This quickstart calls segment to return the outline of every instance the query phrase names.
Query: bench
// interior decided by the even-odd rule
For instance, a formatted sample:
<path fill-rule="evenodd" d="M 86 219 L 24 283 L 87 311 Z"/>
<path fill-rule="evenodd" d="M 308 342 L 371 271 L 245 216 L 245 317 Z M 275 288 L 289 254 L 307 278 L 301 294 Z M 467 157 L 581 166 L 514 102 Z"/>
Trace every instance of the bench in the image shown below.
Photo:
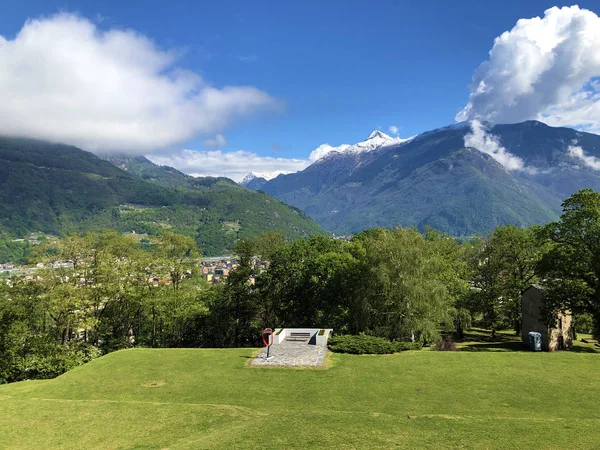
<path fill-rule="evenodd" d="M 311 336 L 311 332 L 291 332 L 286 338 L 287 341 L 305 341 L 309 340 Z"/>

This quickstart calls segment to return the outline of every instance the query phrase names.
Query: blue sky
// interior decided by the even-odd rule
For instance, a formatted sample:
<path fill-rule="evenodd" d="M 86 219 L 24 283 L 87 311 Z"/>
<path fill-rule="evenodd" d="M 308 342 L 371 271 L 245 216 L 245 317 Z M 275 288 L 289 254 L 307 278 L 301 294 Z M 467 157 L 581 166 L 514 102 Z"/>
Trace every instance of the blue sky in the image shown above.
<path fill-rule="evenodd" d="M 542 16 L 547 8 L 564 5 L 546 1 L 467 1 L 453 2 L 427 0 L 411 1 L 311 1 L 293 2 L 271 1 L 252 2 L 246 1 L 207 2 L 203 1 L 28 1 L 4 0 L 0 24 L 0 34 L 8 41 L 15 39 L 27 19 L 49 18 L 60 12 L 72 13 L 93 23 L 99 32 L 114 30 L 132 30 L 150 39 L 160 51 L 168 51 L 175 55 L 174 67 L 200 75 L 205 83 L 220 89 L 226 86 L 248 86 L 268 95 L 270 100 L 252 100 L 252 112 L 215 125 L 202 127 L 173 142 L 165 138 L 164 150 L 148 149 L 166 156 L 180 149 L 236 151 L 241 150 L 263 157 L 307 159 L 310 152 L 323 143 L 336 145 L 361 141 L 375 128 L 389 133 L 389 126 L 396 126 L 402 138 L 452 123 L 469 100 L 469 85 L 477 67 L 488 58 L 496 37 L 513 28 L 519 19 Z M 578 5 L 600 14 L 598 2 L 581 1 Z M 217 134 L 224 136 L 219 143 L 214 142 Z M 185 167 L 188 172 L 201 172 Z"/>

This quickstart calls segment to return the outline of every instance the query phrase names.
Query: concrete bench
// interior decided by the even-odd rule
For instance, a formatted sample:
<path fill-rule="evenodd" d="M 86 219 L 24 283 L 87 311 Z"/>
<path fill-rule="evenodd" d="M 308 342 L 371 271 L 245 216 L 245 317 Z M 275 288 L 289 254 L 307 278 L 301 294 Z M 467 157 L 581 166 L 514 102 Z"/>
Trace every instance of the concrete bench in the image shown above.
<path fill-rule="evenodd" d="M 288 341 L 306 341 L 310 339 L 311 335 L 311 333 L 307 332 L 291 332 L 287 338 L 285 339 Z"/>

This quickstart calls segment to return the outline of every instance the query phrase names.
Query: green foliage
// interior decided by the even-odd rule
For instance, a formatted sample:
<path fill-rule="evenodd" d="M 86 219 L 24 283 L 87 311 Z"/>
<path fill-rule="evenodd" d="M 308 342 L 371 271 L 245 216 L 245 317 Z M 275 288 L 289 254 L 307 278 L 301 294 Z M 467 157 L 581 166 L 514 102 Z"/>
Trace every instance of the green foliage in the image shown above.
<path fill-rule="evenodd" d="M 376 333 L 394 339 L 424 342 L 431 342 L 439 338 L 439 324 L 449 321 L 449 314 L 454 300 L 449 287 L 453 284 L 446 275 L 452 264 L 444 253 L 439 251 L 439 244 L 435 241 L 429 241 L 415 230 L 397 228 L 392 231 L 381 230 L 376 236 L 361 236 L 359 241 L 363 244 L 366 250 L 366 264 L 368 276 L 363 284 L 363 295 L 370 300 L 370 309 L 375 312 L 373 326 Z"/>
<path fill-rule="evenodd" d="M 355 323 L 359 322 L 363 311 L 353 306 L 355 302 L 362 301 L 358 295 L 361 266 L 361 259 L 364 255 L 364 250 L 360 244 L 337 241 L 321 237 L 314 237 L 306 241 L 299 240 L 271 249 L 268 270 L 256 277 L 255 292 L 264 308 L 263 322 L 265 326 L 275 327 L 326 326 L 334 328 L 340 332 L 349 331 L 354 333 Z"/>
<path fill-rule="evenodd" d="M 517 331 L 521 320 L 520 297 L 530 284 L 543 281 L 546 319 L 550 321 L 557 310 L 570 310 L 574 313 L 576 331 L 598 331 L 599 316 L 600 194 L 584 190 L 565 201 L 565 212 L 561 221 L 546 228 L 498 227 L 490 237 L 459 242 L 430 228 L 423 235 L 415 229 L 374 229 L 358 234 L 349 243 L 320 236 L 288 242 L 282 234 L 270 232 L 254 238 L 238 239 L 232 248 L 239 264 L 219 286 L 209 286 L 199 275 L 200 252 L 193 237 L 168 230 L 139 239 L 137 235 L 108 231 L 71 236 L 37 245 L 30 255 L 43 264 L 28 276 L 0 280 L 0 382 L 53 376 L 92 358 L 98 354 L 135 346 L 154 347 L 243 347 L 260 345 L 261 328 L 305 327 L 332 328 L 341 335 L 330 342 L 333 351 L 355 353 L 391 353 L 437 342 L 441 350 L 454 349 L 452 342 L 440 342 L 441 330 L 462 337 L 472 324 L 488 326 L 494 335 L 500 327 L 513 326 Z M 256 254 L 268 257 L 268 261 L 256 264 Z"/>
<path fill-rule="evenodd" d="M 196 339 L 199 319 L 207 313 L 205 300 L 206 282 L 196 276 L 199 253 L 192 238 L 167 232 L 154 239 L 151 254 L 132 236 L 123 236 L 113 230 L 83 236 L 73 235 L 55 244 L 47 244 L 37 249 L 43 266 L 30 279 L 18 277 L 0 284 L 0 381 L 53 377 L 92 358 L 101 351 L 107 352 L 136 345 L 159 347 L 174 347 L 185 346 Z"/>
<path fill-rule="evenodd" d="M 250 280 L 254 273 L 250 261 L 255 249 L 254 242 L 247 240 L 239 241 L 235 249 L 238 255 L 239 267 L 231 272 L 223 286 L 218 289 L 210 304 L 210 315 L 208 319 L 207 343 L 211 346 L 226 347 L 257 346 L 260 340 L 260 324 L 258 319 L 263 307 L 259 302 L 259 298 L 255 294 Z"/>
<path fill-rule="evenodd" d="M 393 342 L 384 338 L 362 334 L 357 335 L 346 335 L 334 336 L 329 339 L 328 346 L 334 352 L 339 353 L 362 354 L 389 354 L 407 350 L 417 350 L 421 348 L 421 343 L 405 342 Z"/>
<path fill-rule="evenodd" d="M 578 192 L 563 202 L 563 213 L 559 221 L 546 226 L 544 232 L 553 244 L 551 248 L 544 256 L 539 265 L 539 271 L 547 280 L 544 285 L 546 289 L 544 293 L 547 301 L 547 316 L 549 320 L 556 309 L 569 310 L 575 314 L 586 313 L 591 315 L 594 323 L 593 327 L 595 336 L 600 337 L 600 194 L 590 189 L 585 189 Z"/>
<path fill-rule="evenodd" d="M 540 228 L 535 226 L 528 229 L 521 229 L 511 225 L 496 228 L 490 238 L 480 243 L 471 258 L 472 270 L 472 284 L 474 288 L 471 298 L 471 310 L 480 315 L 479 325 L 494 330 L 513 328 L 517 334 L 521 331 L 521 297 L 525 290 L 538 280 L 536 269 L 542 257 L 549 247 L 549 243 L 540 236 Z"/>
<path fill-rule="evenodd" d="M 31 246 L 26 240 L 18 240 L 13 236 L 0 230 L 0 262 L 12 262 L 16 264 L 26 264 L 28 261 L 28 257 Z"/>
<path fill-rule="evenodd" d="M 584 313 L 581 313 L 573 315 L 573 326 L 576 333 L 593 334 L 594 330 L 594 322 L 593 318 L 590 314 Z"/>

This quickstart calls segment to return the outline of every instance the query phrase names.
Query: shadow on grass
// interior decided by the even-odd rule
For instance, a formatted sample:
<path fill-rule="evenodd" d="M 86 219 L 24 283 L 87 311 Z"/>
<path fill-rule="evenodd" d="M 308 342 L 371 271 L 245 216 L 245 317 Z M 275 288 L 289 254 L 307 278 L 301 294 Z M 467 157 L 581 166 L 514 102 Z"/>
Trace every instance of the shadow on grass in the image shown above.
<path fill-rule="evenodd" d="M 590 346 L 578 345 L 574 345 L 570 350 L 571 352 L 580 353 L 600 353 L 600 348 L 595 348 Z"/>
<path fill-rule="evenodd" d="M 498 333 L 493 338 L 489 331 L 485 330 L 476 330 L 472 332 L 465 333 L 464 338 L 456 341 L 459 347 L 458 351 L 483 352 L 530 352 L 530 348 L 522 343 L 518 336 L 504 332 Z M 574 340 L 573 347 L 567 351 L 578 353 L 600 353 L 600 348 Z"/>
<path fill-rule="evenodd" d="M 517 352 L 530 351 L 519 341 L 511 341 L 499 342 L 491 342 L 469 343 L 460 348 L 460 351 L 506 351 Z"/>

